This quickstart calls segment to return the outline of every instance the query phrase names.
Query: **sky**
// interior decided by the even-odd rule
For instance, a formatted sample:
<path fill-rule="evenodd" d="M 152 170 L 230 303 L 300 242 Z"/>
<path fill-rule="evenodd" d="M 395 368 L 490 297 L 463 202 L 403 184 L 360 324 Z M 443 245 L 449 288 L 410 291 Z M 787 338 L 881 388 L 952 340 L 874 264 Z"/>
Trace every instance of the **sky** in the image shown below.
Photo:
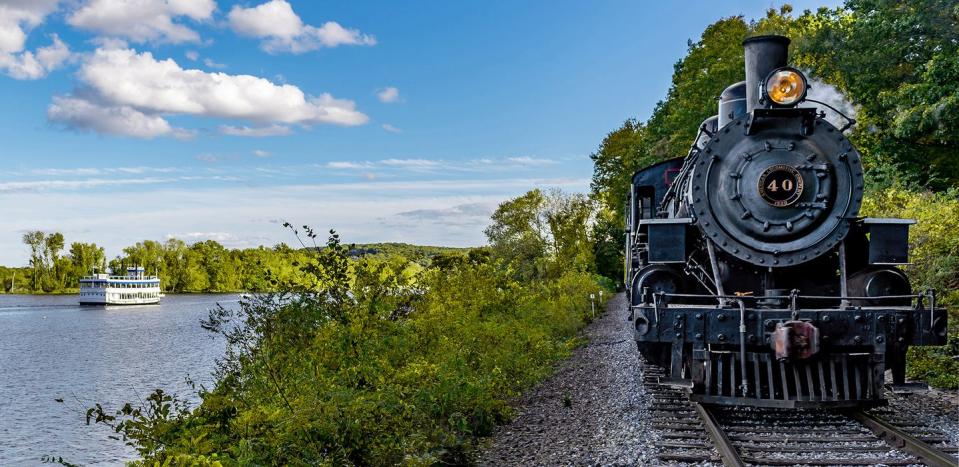
<path fill-rule="evenodd" d="M 592 154 L 605 135 L 628 118 L 645 119 L 667 92 L 674 64 L 707 25 L 725 16 L 761 17 L 776 2 L 745 0 L 674 2 L 604 1 L 472 1 L 122 0 L 0 0 L 0 265 L 26 265 L 29 251 L 20 239 L 27 230 L 61 231 L 68 241 L 96 242 L 111 258 L 136 241 L 180 238 L 190 243 L 211 238 L 235 249 L 296 241 L 281 223 L 308 224 L 321 232 L 335 228 L 348 243 L 390 241 L 449 246 L 482 246 L 489 215 L 498 203 L 535 187 L 588 192 Z M 797 11 L 838 4 L 836 0 L 790 1 Z"/>

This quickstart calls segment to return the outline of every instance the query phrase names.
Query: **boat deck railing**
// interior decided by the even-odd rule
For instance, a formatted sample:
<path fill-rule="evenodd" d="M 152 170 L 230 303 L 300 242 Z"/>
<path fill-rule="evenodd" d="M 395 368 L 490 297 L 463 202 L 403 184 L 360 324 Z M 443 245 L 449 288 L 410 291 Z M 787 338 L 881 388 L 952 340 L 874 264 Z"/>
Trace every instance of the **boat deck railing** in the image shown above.
<path fill-rule="evenodd" d="M 136 281 L 143 280 L 157 280 L 160 278 L 157 276 L 144 276 L 140 277 L 134 276 L 114 276 L 103 277 L 90 276 L 82 277 L 79 281 L 92 281 L 115 280 L 132 280 Z"/>

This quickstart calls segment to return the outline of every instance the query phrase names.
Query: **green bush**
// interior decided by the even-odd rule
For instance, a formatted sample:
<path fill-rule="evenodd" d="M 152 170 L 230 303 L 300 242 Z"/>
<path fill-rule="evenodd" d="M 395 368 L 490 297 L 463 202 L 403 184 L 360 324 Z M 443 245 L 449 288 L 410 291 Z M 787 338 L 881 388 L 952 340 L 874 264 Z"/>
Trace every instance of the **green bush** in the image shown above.
<path fill-rule="evenodd" d="M 431 465 L 439 463 L 468 463 L 479 437 L 489 435 L 495 425 L 510 419 L 510 400 L 551 372 L 554 362 L 567 356 L 577 343 L 576 333 L 590 317 L 590 296 L 602 290 L 590 273 L 571 270 L 549 279 L 518 282 L 511 265 L 500 262 L 457 261 L 427 271 L 396 258 L 349 259 L 349 249 L 332 236 L 328 245 L 299 267 L 303 274 L 282 287 L 290 293 L 259 295 L 242 304 L 240 311 L 216 310 L 203 325 L 226 336 L 230 347 L 217 368 L 217 385 L 201 395 L 202 403 L 192 411 L 162 392 L 155 393 L 141 409 L 126 407 L 111 415 L 98 406 L 89 416 L 112 426 L 142 455 L 141 465 L 163 464 L 188 465 L 216 462 L 226 465 Z"/>
<path fill-rule="evenodd" d="M 913 284 L 914 289 L 933 288 L 939 293 L 938 305 L 946 307 L 949 313 L 949 343 L 944 347 L 910 348 L 907 371 L 908 377 L 925 380 L 933 386 L 952 389 L 959 388 L 959 191 L 955 190 L 938 193 L 906 189 L 897 185 L 872 190 L 864 200 L 863 214 L 867 216 L 909 218 L 918 222 L 910 228 L 910 264 L 905 269 Z"/>

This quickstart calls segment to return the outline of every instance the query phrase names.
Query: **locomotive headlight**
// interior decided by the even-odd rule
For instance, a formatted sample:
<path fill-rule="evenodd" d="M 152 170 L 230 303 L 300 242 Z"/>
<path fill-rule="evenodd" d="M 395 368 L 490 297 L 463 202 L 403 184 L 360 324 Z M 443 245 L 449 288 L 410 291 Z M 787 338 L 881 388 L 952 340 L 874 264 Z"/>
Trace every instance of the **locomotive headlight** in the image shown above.
<path fill-rule="evenodd" d="M 767 76 L 763 83 L 763 95 L 773 103 L 779 105 L 792 105 L 801 101 L 805 96 L 808 88 L 806 78 L 802 73 L 795 69 L 786 67 L 775 70 Z"/>

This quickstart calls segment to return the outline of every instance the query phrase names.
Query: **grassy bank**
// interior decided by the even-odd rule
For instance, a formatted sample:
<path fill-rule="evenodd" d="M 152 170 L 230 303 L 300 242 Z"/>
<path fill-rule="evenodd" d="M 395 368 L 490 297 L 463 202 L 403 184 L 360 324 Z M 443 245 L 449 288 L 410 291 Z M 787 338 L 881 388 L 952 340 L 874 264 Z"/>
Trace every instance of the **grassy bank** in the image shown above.
<path fill-rule="evenodd" d="M 295 277 L 266 279 L 283 293 L 258 294 L 243 302 L 239 310 L 219 308 L 202 325 L 226 337 L 228 351 L 217 367 L 215 387 L 200 392 L 201 404 L 191 410 L 160 390 L 151 395 L 142 407 L 127 406 L 115 412 L 98 406 L 88 413 L 91 420 L 110 425 L 140 452 L 142 465 L 198 465 L 218 463 L 229 465 L 428 465 L 469 463 L 480 437 L 491 434 L 493 427 L 511 417 L 510 401 L 549 373 L 578 344 L 577 333 L 591 318 L 591 295 L 598 309 L 602 281 L 590 271 L 593 265 L 587 223 L 580 217 L 591 208 L 583 197 L 534 192 L 504 205 L 494 214 L 490 248 L 462 254 L 454 250 L 428 268 L 400 256 L 373 255 L 357 258 L 332 235 L 327 247 L 314 250 L 298 265 Z M 551 219 L 536 230 L 529 217 Z"/>

